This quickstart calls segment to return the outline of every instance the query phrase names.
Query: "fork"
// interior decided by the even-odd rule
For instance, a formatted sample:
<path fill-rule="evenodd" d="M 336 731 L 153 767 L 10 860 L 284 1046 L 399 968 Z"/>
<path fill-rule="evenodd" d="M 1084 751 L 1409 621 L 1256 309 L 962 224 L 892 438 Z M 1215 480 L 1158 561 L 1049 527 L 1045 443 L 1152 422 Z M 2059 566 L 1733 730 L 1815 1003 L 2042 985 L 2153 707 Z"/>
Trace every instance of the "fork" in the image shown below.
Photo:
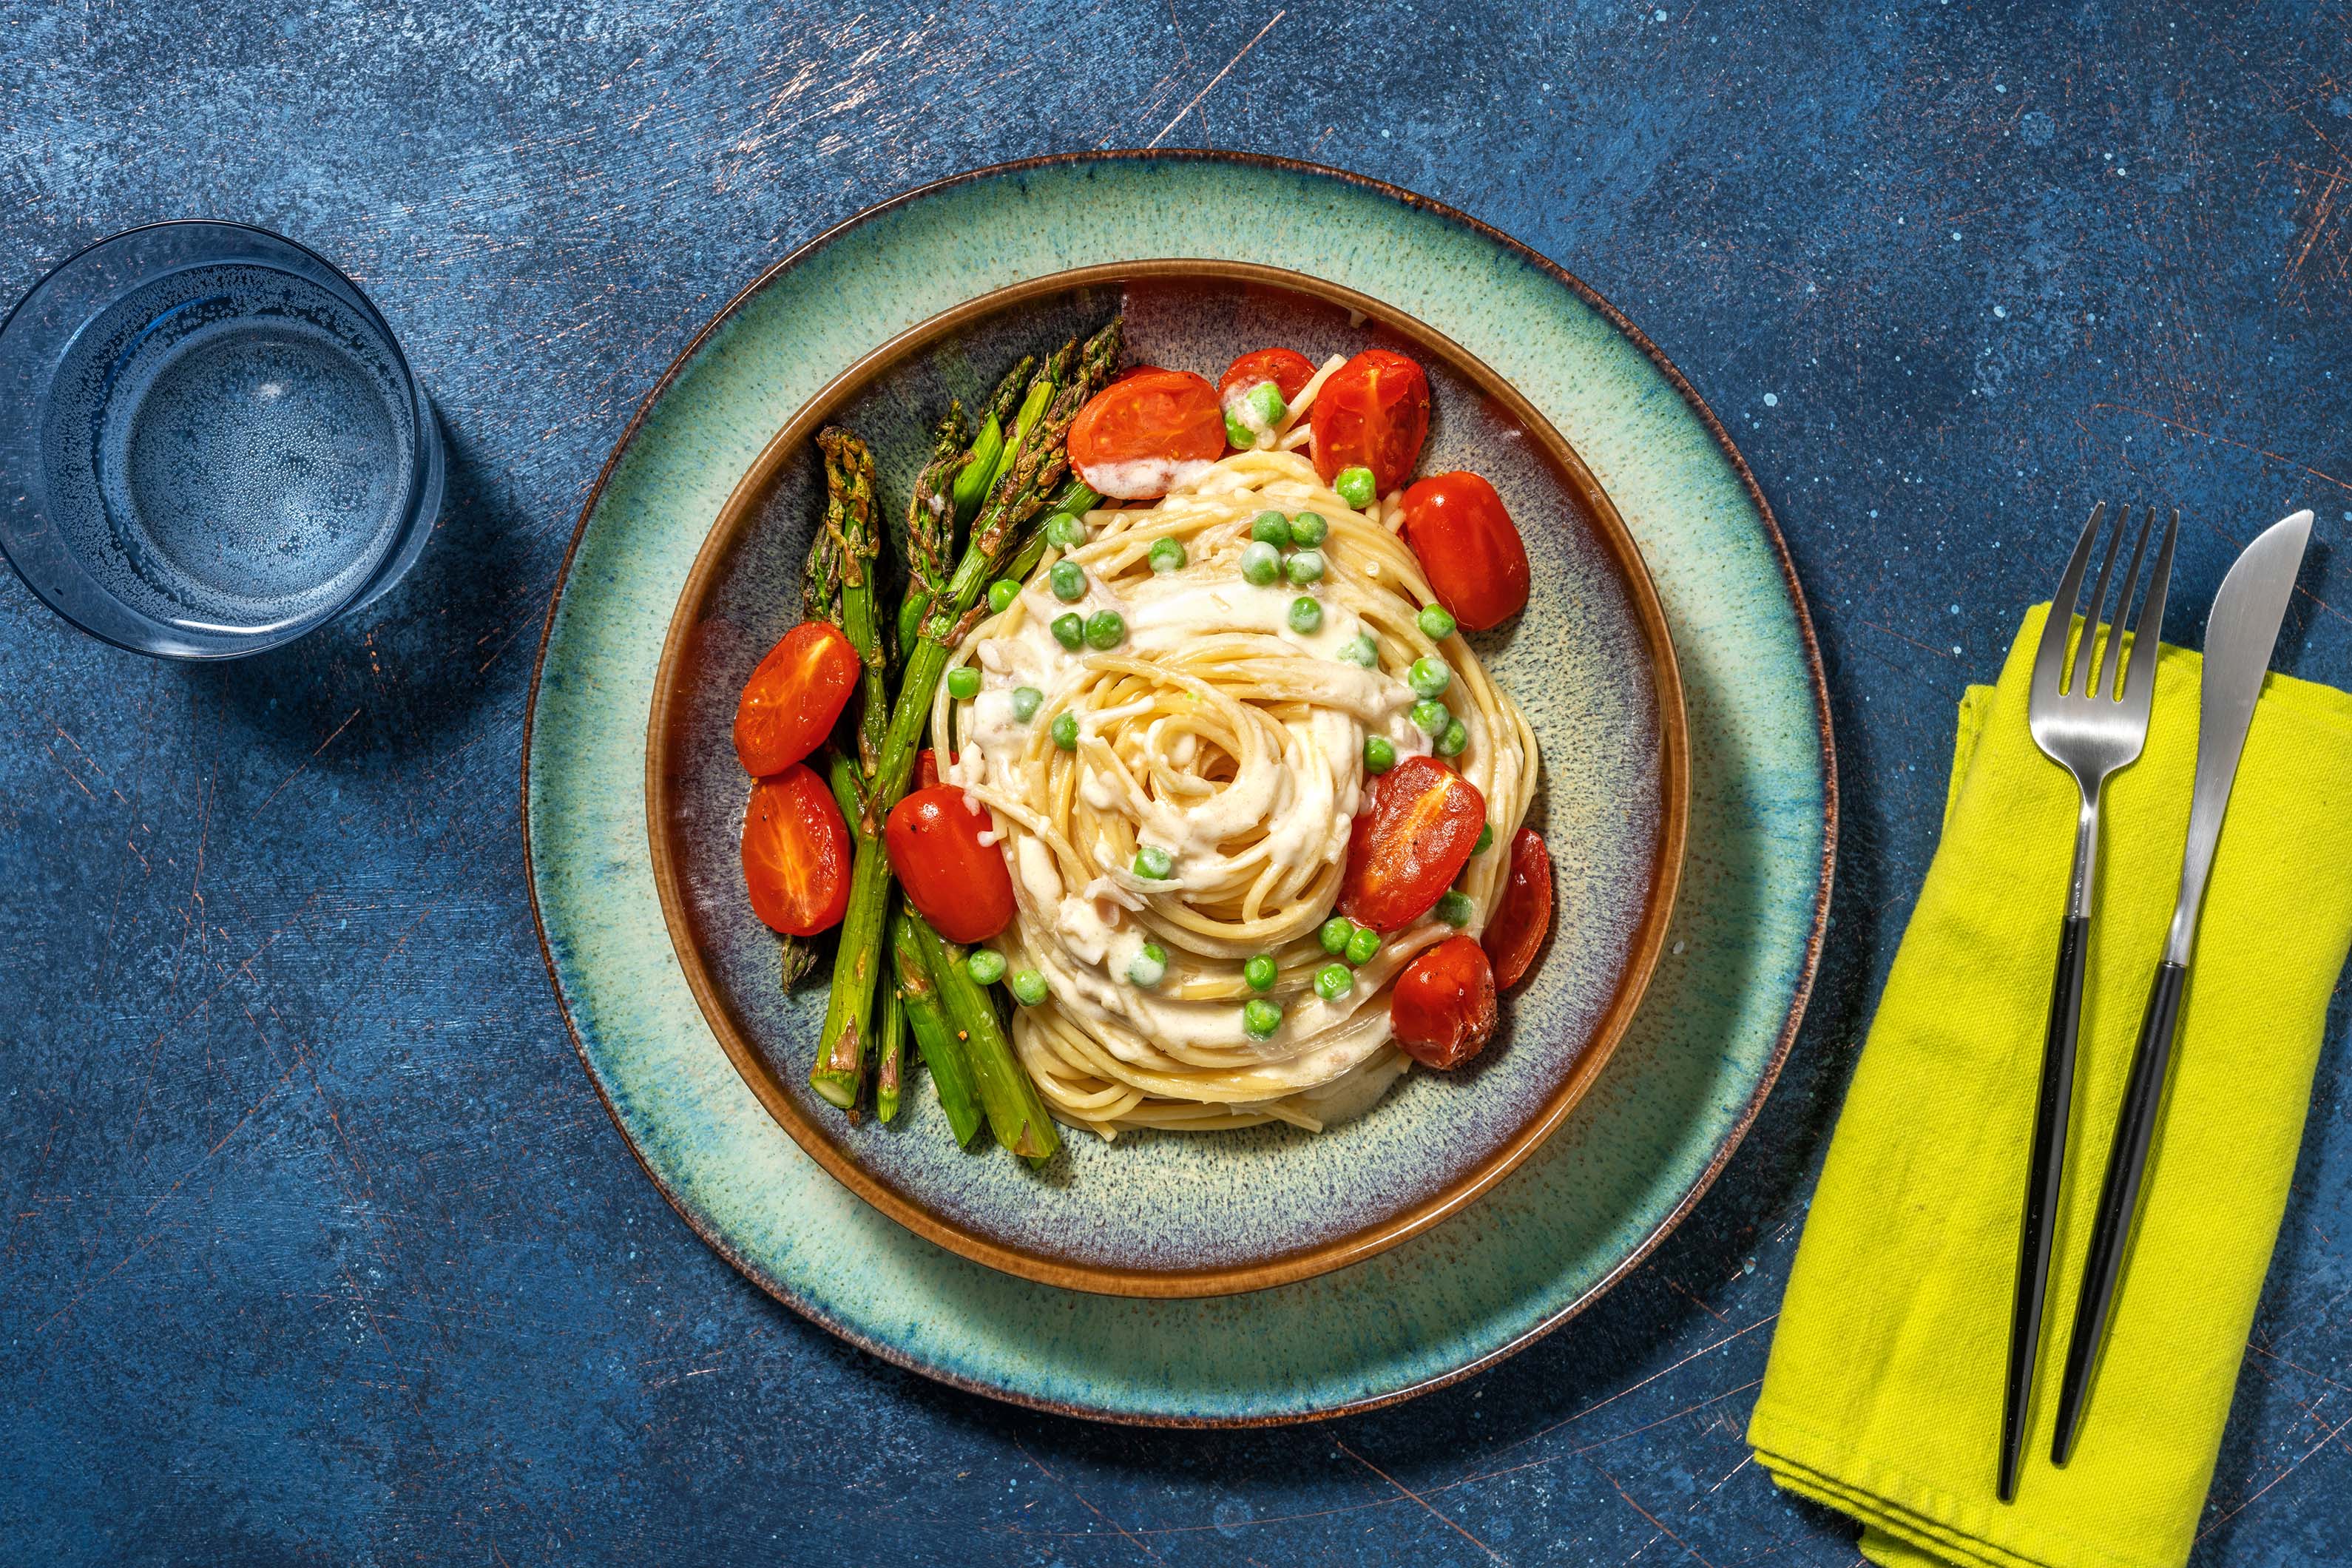
<path fill-rule="evenodd" d="M 2107 600 L 2119 547 L 2130 527 L 2131 507 L 2118 509 L 2077 640 L 2072 637 L 2083 579 L 2105 527 L 2107 506 L 2095 505 L 2062 577 L 2038 647 L 2030 687 L 2028 725 L 2040 751 L 2076 779 L 2081 799 L 2069 890 L 2053 979 L 2021 1226 L 2000 1446 L 1998 1495 L 2006 1503 L 2014 1496 L 2042 1318 L 2072 1098 L 2099 839 L 2101 795 L 2109 775 L 2137 759 L 2145 745 L 2153 692 L 2153 674 L 2179 519 L 2174 511 L 2148 575 L 2126 668 L 2118 647 L 2123 620 L 2135 595 L 2157 511 L 2147 508 L 2111 611 Z"/>

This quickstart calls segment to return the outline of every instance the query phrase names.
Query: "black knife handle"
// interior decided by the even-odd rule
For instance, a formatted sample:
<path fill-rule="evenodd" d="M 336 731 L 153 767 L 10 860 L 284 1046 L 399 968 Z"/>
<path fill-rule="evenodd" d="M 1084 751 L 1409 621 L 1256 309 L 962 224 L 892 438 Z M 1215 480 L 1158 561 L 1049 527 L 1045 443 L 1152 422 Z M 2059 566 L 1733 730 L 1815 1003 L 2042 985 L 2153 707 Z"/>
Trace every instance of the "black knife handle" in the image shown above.
<path fill-rule="evenodd" d="M 2153 982 L 2105 1173 L 2083 1281 L 2078 1298 L 2061 1392 L 2052 1456 L 2054 1464 L 2065 1464 L 2078 1436 L 2083 1409 L 2110 1316 L 2116 1285 L 2128 1249 L 2147 1153 L 2158 1120 L 2189 968 L 2168 962 L 2160 965 Z"/>
<path fill-rule="evenodd" d="M 2049 1277 L 2053 1229 L 2061 1189 L 2087 956 L 2089 917 L 2070 915 L 2064 921 L 2054 975 L 2037 1099 L 2016 1277 L 2000 1448 L 1997 1494 L 2004 1503 L 2014 1499 Z"/>

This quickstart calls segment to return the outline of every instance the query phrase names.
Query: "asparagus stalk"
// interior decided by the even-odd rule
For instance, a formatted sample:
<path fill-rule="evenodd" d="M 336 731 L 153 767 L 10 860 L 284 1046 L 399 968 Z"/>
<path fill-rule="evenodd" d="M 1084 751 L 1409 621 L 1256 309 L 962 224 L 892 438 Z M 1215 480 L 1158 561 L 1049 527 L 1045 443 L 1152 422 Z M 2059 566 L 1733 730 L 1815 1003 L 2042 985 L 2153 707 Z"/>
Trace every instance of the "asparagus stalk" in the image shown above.
<path fill-rule="evenodd" d="M 1054 391 L 978 516 L 961 562 L 930 609 L 907 655 L 899 690 L 869 784 L 865 818 L 878 829 L 856 836 L 850 893 L 812 1087 L 831 1103 L 845 1108 L 854 1105 L 871 1030 L 872 984 L 882 932 L 890 870 L 879 838 L 878 823 L 905 793 L 939 681 L 982 591 L 1018 531 L 1034 518 L 1067 470 L 1066 434 L 1080 407 L 1105 384 L 1118 354 L 1121 322 L 1116 318 L 1080 350 L 1076 340 L 1055 353 L 1038 374 Z"/>
<path fill-rule="evenodd" d="M 991 398 L 980 431 L 956 476 L 953 491 L 959 524 L 969 524 L 995 481 L 1008 449 L 1007 431 L 1013 431 L 1016 411 L 1021 407 L 1036 363 L 1034 356 L 1024 356 L 1005 376 Z"/>
<path fill-rule="evenodd" d="M 897 1118 L 900 1104 L 905 1041 L 908 1026 L 901 989 L 886 963 L 881 983 L 880 1016 L 877 1028 L 880 1042 L 875 1102 L 877 1119 L 887 1125 Z"/>
<path fill-rule="evenodd" d="M 949 946 L 919 914 L 906 915 L 951 1032 L 961 1044 L 983 1110 L 997 1141 L 1035 1167 L 1044 1165 L 1059 1148 L 1058 1131 L 1028 1075 L 1016 1060 L 988 992 L 971 977 L 959 951 Z"/>
<path fill-rule="evenodd" d="M 870 781 L 877 768 L 889 709 L 886 665 L 875 589 L 880 543 L 873 518 L 873 464 L 870 453 L 859 437 L 841 427 L 827 427 L 816 438 L 825 458 L 828 491 L 825 532 L 832 537 L 838 563 L 841 626 L 864 667 L 857 731 L 858 763 L 861 774 Z"/>
<path fill-rule="evenodd" d="M 984 1119 L 962 1046 L 950 1030 L 929 976 L 912 922 L 919 918 L 902 909 L 894 915 L 890 930 L 898 988 L 905 1016 L 929 1071 L 940 1101 L 959 1146 L 970 1147 Z"/>
<path fill-rule="evenodd" d="M 949 412 L 935 431 L 933 456 L 918 475 L 909 501 L 905 531 L 906 587 L 896 619 L 896 645 L 902 658 L 912 647 L 928 607 L 948 581 L 953 559 L 955 522 L 947 497 L 949 482 L 960 466 L 970 464 L 971 453 L 963 449 L 966 426 L 961 405 L 951 402 Z"/>

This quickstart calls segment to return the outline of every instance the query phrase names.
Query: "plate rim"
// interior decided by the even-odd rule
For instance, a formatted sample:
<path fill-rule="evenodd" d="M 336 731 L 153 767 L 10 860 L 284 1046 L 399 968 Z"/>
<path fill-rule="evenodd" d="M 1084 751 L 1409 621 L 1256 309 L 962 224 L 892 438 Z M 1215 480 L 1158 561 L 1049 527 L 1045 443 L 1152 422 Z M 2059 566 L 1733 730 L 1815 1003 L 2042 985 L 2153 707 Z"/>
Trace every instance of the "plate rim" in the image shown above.
<path fill-rule="evenodd" d="M 1043 1285 L 1118 1297 L 1192 1300 L 1296 1283 L 1372 1258 L 1462 1212 L 1533 1155 L 1591 1088 L 1633 1021 L 1664 951 L 1685 862 L 1691 789 L 1687 710 L 1671 626 L 1642 550 L 1604 488 L 1562 433 L 1507 378 L 1438 328 L 1376 297 L 1289 268 L 1211 258 L 1160 257 L 1090 264 L 1015 281 L 962 300 L 886 340 L 828 379 L 803 402 L 747 466 L 706 531 L 673 607 L 656 671 L 646 730 L 644 768 L 646 826 L 654 879 L 673 953 L 704 1017 L 749 1089 L 802 1150 L 855 1194 L 922 1238 L 973 1261 Z M 759 521 L 759 505 L 781 468 L 846 395 L 966 324 L 1031 300 L 1146 278 L 1269 285 L 1341 307 L 1430 345 L 1523 426 L 1593 519 L 1594 531 L 1624 584 L 1645 648 L 1657 715 L 1660 818 L 1651 849 L 1643 904 L 1615 984 L 1573 1065 L 1530 1115 L 1486 1154 L 1419 1203 L 1338 1237 L 1244 1263 L 1163 1269 L 1078 1262 L 1041 1254 L 950 1222 L 874 1174 L 817 1126 L 786 1092 L 720 991 L 689 921 L 672 811 L 671 759 L 699 612 L 730 559 Z"/>
<path fill-rule="evenodd" d="M 1726 426 L 1678 366 L 1629 318 L 1578 276 L 1514 237 L 1459 209 L 1379 178 L 1281 155 L 1224 150 L 1139 148 L 1047 154 L 975 167 L 909 188 L 851 215 L 794 247 L 746 284 L 697 330 L 639 401 L 587 492 L 548 595 L 527 699 L 519 770 L 520 840 L 534 931 L 557 1009 L 582 1065 L 624 1144 L 657 1193 L 701 1240 L 761 1290 L 811 1322 L 889 1364 L 961 1391 L 1028 1409 L 1122 1426 L 1170 1428 L 1233 1428 L 1293 1425 L 1384 1408 L 1454 1384 L 1508 1358 L 1574 1319 L 1651 1255 L 1707 1192 L 1744 1141 L 1783 1068 L 1810 1003 L 1827 930 L 1840 830 L 1839 773 L 1825 674 L 1809 605 L 1772 507 Z M 914 201 L 967 184 L 1089 163 L 1148 164 L 1155 162 L 1232 165 L 1339 182 L 1456 226 L 1559 283 L 1645 356 L 1706 428 L 1755 508 L 1787 593 L 1811 691 L 1822 773 L 1823 833 L 1811 920 L 1784 1019 L 1756 1085 L 1713 1155 L 1675 1204 L 1616 1266 L 1538 1323 L 1460 1365 L 1381 1393 L 1298 1410 L 1204 1415 L 1088 1406 L 1004 1387 L 919 1360 L 789 1291 L 692 1214 L 634 1142 L 592 1059 L 566 997 L 547 932 L 531 853 L 530 766 L 537 706 L 556 614 L 586 528 L 619 463 L 664 394 L 709 340 L 749 300 L 834 240 Z"/>

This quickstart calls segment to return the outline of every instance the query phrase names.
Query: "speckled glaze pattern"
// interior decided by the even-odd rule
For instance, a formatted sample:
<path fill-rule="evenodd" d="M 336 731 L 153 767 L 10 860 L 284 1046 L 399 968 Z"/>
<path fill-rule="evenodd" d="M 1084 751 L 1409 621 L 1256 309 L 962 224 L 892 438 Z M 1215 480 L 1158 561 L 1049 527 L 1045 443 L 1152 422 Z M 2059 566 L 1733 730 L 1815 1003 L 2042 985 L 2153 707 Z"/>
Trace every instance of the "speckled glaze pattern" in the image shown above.
<path fill-rule="evenodd" d="M 700 1234 L 763 1287 L 851 1340 L 931 1376 L 1010 1399 L 1114 1419 L 1184 1423 L 1281 1420 L 1380 1403 L 1433 1386 L 1507 1353 L 1571 1313 L 1654 1244 L 1719 1167 L 1784 1052 L 1812 973 L 1834 815 L 1817 662 L 1779 542 L 1736 458 L 1685 390 L 1603 306 L 1549 266 L 1465 221 L 1365 184 L 1300 168 L 1203 157 L 1083 159 L 986 172 L 889 204 L 814 243 L 745 298 L 675 371 L 616 455 L 582 526 L 546 636 L 527 757 L 526 807 L 534 894 L 551 968 L 589 1070 L 648 1171 Z M 775 1125 L 711 1037 L 669 951 L 649 869 L 639 761 L 656 658 L 677 593 L 709 521 L 765 441 L 835 371 L 943 308 L 1003 284 L 1077 266 L 1179 254 L 1225 255 L 1319 274 L 1429 321 L 1519 388 L 1590 464 L 1637 537 L 1676 632 L 1692 742 L 1691 842 L 1670 942 L 1643 1011 L 1593 1090 L 1534 1159 L 1463 1215 L 1364 1264 L 1280 1289 L 1207 1300 L 1147 1301 L 1073 1294 L 1007 1277 L 947 1253 L 887 1220 L 829 1178 Z"/>
<path fill-rule="evenodd" d="M 963 1254 L 1048 1282 L 1126 1294 L 1193 1296 L 1262 1287 L 1351 1263 L 1444 1218 L 1524 1158 L 1604 1068 L 1662 944 L 1680 858 L 1686 776 L 1682 714 L 1664 617 L 1609 502 L 1552 431 L 1523 423 L 1507 389 L 1441 338 L 1365 299 L 1191 260 L 1177 269 L 1022 288 L 950 312 L 828 386 L 771 443 L 724 510 L 678 604 L 647 740 L 648 827 L 670 932 L 708 1018 L 751 1087 L 802 1146 L 887 1209 Z M 1434 412 L 1423 472 L 1475 467 L 1495 482 L 1529 543 L 1537 591 L 1525 615 L 1475 642 L 1490 670 L 1526 703 L 1546 764 L 1531 818 L 1555 843 L 1562 932 L 1506 1009 L 1511 1026 L 1471 1068 L 1454 1074 L 1410 1073 L 1370 1114 L 1319 1135 L 1276 1124 L 1216 1134 L 1133 1133 L 1112 1143 L 1075 1133 L 1045 1172 L 955 1146 L 934 1097 L 919 1088 L 898 1123 L 851 1122 L 814 1094 L 805 1079 L 826 1000 L 822 984 L 780 991 L 775 942 L 750 910 L 738 843 L 749 784 L 732 752 L 736 695 L 764 652 L 800 617 L 799 580 L 824 488 L 812 432 L 833 422 L 864 433 L 876 451 L 880 505 L 896 518 L 950 397 L 983 403 L 1003 366 L 1094 328 L 1116 310 L 1127 313 L 1129 360 L 1215 374 L 1237 354 L 1270 342 L 1296 346 L 1315 361 L 1378 345 L 1410 353 L 1430 374 Z"/>

